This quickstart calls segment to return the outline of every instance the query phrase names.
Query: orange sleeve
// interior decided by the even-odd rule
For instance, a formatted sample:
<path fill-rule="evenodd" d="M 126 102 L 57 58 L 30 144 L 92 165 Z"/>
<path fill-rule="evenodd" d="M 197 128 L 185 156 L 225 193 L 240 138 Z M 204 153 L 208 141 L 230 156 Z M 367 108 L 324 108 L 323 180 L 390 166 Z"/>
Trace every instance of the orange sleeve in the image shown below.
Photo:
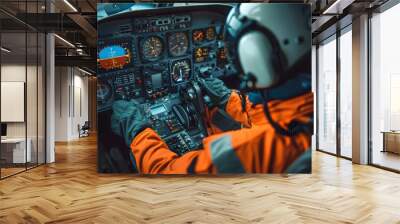
<path fill-rule="evenodd" d="M 272 117 L 274 121 L 278 121 L 287 125 L 290 121 L 294 119 L 304 122 L 308 122 L 309 118 L 308 114 L 313 113 L 313 92 L 309 92 L 302 95 L 286 100 L 273 100 L 267 103 Z M 251 122 L 251 126 L 270 125 L 270 123 L 267 118 L 265 114 L 264 108 L 264 104 L 258 104 L 254 105 L 247 99 L 246 109 L 249 119 Z"/>
<path fill-rule="evenodd" d="M 249 119 L 247 112 L 247 106 L 248 108 L 250 103 L 249 101 L 246 95 L 245 99 L 244 100 L 237 91 L 233 91 L 232 92 L 229 99 L 225 109 L 228 114 L 234 119 L 247 127 L 249 127 L 251 122 Z M 247 101 L 246 102 L 244 112 L 242 106 L 243 100 Z"/>
<path fill-rule="evenodd" d="M 139 172 L 145 174 L 177 174 L 200 173 L 210 173 L 214 172 L 210 155 L 208 150 L 198 150 L 186 153 L 182 157 L 170 150 L 166 144 L 153 129 L 147 128 L 134 138 L 131 144 L 131 150 L 134 155 Z"/>
<path fill-rule="evenodd" d="M 310 148 L 311 140 L 311 136 L 303 133 L 295 136 L 283 136 L 276 133 L 275 130 L 267 126 L 257 126 L 250 129 L 243 129 L 226 133 L 225 136 L 229 136 L 231 140 L 231 148 L 234 150 L 236 155 L 243 167 L 243 170 L 247 173 L 281 173 L 285 172 L 286 168 L 303 153 Z M 213 146 L 210 144 L 205 144 L 206 149 Z M 231 163 L 235 161 L 229 161 L 226 157 L 225 162 Z"/>
<path fill-rule="evenodd" d="M 227 103 L 225 107 L 225 112 L 229 115 L 236 121 L 240 123 L 243 127 L 250 127 L 251 125 L 251 120 L 250 120 L 246 109 L 250 107 L 250 103 L 247 97 L 244 100 L 237 91 L 232 91 Z M 211 122 L 212 118 L 217 111 L 217 107 L 208 110 L 208 114 L 207 118 L 209 129 L 209 133 L 216 134 L 224 132 L 222 131 L 215 125 Z M 246 106 L 245 111 L 243 111 L 242 104 L 243 100 L 247 101 L 246 102 Z"/>
<path fill-rule="evenodd" d="M 180 156 L 171 151 L 166 144 L 153 129 L 147 128 L 134 138 L 131 144 L 131 149 L 135 157 L 137 167 L 140 173 L 159 173 L 172 174 L 205 173 L 227 172 L 231 169 L 234 173 L 239 170 L 239 172 L 260 173 L 282 173 L 299 156 L 311 147 L 311 134 L 301 133 L 295 136 L 283 136 L 277 133 L 271 125 L 254 125 L 250 128 L 243 128 L 239 130 L 216 134 L 209 136 L 203 140 L 204 149 L 190 152 Z M 294 119 L 306 122 L 313 110 L 313 97 L 311 93 L 302 96 L 291 99 L 285 102 L 281 102 L 277 101 L 271 102 L 271 114 L 277 122 L 284 126 Z M 239 96 L 234 94 L 227 105 L 237 105 Z M 264 115 L 262 108 L 255 107 L 253 117 Z"/>
<path fill-rule="evenodd" d="M 210 136 L 204 139 L 204 149 L 190 152 L 180 156 L 169 150 L 167 145 L 161 139 L 153 129 L 146 129 L 137 136 L 131 144 L 131 148 L 136 160 L 137 166 L 140 173 L 147 174 L 187 174 L 194 173 L 198 174 L 221 173 L 283 173 L 290 164 L 303 153 L 310 148 L 311 136 L 304 134 L 292 137 L 277 135 L 273 129 L 268 128 L 268 126 L 260 126 L 249 129 L 242 129 L 221 134 Z"/>

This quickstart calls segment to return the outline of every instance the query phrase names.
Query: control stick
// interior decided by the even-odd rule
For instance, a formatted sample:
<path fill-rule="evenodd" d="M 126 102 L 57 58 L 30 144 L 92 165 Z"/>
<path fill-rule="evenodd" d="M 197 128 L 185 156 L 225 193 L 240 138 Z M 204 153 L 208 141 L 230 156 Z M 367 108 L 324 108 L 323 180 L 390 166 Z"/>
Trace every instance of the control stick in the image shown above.
<path fill-rule="evenodd" d="M 186 87 L 181 89 L 180 91 L 180 95 L 185 103 L 188 105 L 192 105 L 192 107 L 194 107 L 189 113 L 197 114 L 200 116 L 201 120 L 200 124 L 203 126 L 204 130 L 206 130 L 206 124 L 205 119 L 206 115 L 205 104 L 200 86 L 196 81 L 192 81 L 188 83 Z"/>

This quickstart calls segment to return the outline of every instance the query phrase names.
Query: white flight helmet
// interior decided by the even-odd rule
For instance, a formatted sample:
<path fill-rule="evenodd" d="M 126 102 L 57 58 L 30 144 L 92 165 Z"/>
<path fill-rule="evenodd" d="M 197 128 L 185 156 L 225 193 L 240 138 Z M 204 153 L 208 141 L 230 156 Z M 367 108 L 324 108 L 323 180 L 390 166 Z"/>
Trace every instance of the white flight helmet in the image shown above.
<path fill-rule="evenodd" d="M 311 12 L 310 5 L 306 4 L 257 3 L 243 3 L 238 5 L 229 13 L 225 27 L 225 36 L 226 40 L 231 41 L 233 45 L 228 48 L 237 60 L 236 64 L 241 75 L 242 88 L 252 89 L 269 88 L 287 79 L 292 68 L 304 57 L 311 53 Z"/>

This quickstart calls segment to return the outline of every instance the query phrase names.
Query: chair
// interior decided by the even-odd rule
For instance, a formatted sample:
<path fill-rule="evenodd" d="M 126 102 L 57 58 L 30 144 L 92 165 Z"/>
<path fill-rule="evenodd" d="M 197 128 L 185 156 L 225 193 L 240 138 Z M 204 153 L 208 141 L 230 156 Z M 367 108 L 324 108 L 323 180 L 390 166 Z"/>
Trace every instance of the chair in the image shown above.
<path fill-rule="evenodd" d="M 88 137 L 89 135 L 90 125 L 89 121 L 85 121 L 85 122 L 81 127 L 78 123 L 78 128 L 79 138 L 84 137 Z"/>

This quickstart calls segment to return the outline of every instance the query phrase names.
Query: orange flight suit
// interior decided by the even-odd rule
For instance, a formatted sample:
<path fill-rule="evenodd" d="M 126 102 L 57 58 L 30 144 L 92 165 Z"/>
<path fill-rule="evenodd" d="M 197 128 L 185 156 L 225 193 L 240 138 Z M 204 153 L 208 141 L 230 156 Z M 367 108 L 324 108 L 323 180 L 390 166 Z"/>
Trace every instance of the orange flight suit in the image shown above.
<path fill-rule="evenodd" d="M 236 120 L 252 127 L 218 134 L 207 137 L 203 140 L 204 149 L 189 152 L 180 156 L 171 151 L 165 143 L 154 130 L 147 128 L 134 138 L 130 146 L 135 158 L 138 171 L 145 174 L 183 174 L 194 173 L 199 174 L 214 173 L 282 173 L 299 156 L 311 147 L 311 134 L 302 132 L 294 136 L 285 136 L 278 134 L 265 117 L 263 105 L 254 105 L 246 99 L 246 108 L 243 113 L 240 98 L 236 93 L 232 93 L 226 106 L 226 111 Z M 300 96 L 285 100 L 274 100 L 269 102 L 270 113 L 274 121 L 286 128 L 291 121 L 310 122 L 313 111 L 313 94 L 309 92 Z"/>
<path fill-rule="evenodd" d="M 225 112 L 234 120 L 239 123 L 243 127 L 247 127 L 247 128 L 251 127 L 252 123 L 248 113 L 248 111 L 252 109 L 251 105 L 253 104 L 249 101 L 247 95 L 245 100 L 237 91 L 233 90 L 225 107 Z M 215 107 L 210 110 L 206 110 L 206 120 L 208 128 L 208 133 L 211 134 L 215 134 L 222 133 L 223 131 L 219 129 L 216 125 L 212 123 L 212 117 L 214 116 L 218 109 L 219 108 Z M 242 106 L 243 99 L 245 102 L 245 110 L 243 110 L 243 104 Z"/>

